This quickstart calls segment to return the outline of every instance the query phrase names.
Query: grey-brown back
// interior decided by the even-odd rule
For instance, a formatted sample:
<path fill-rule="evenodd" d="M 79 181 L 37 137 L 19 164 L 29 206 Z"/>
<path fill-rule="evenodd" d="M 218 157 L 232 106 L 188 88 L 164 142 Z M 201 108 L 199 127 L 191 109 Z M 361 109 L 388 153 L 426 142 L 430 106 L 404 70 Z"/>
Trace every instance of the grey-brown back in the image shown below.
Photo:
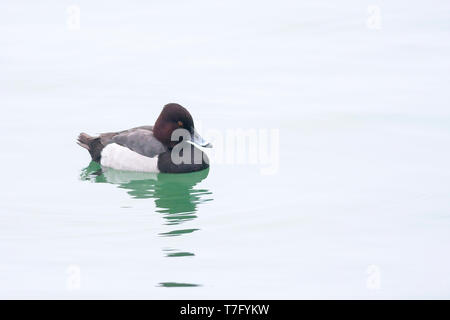
<path fill-rule="evenodd" d="M 85 133 L 79 135 L 77 143 L 88 150 L 91 156 L 93 161 L 100 162 L 101 160 L 101 154 L 104 147 L 111 143 L 115 143 L 128 148 L 133 151 L 148 157 L 153 157 L 167 151 L 167 148 L 157 139 L 153 135 L 153 126 L 142 126 L 117 132 L 113 132 L 103 133 L 96 137 L 93 137 Z"/>

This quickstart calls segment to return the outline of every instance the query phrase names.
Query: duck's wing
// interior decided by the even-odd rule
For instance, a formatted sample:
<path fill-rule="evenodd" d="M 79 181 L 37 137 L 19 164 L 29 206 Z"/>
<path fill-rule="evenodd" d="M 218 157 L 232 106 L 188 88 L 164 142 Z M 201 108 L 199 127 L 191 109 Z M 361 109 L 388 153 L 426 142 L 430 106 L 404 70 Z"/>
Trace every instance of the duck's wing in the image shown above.
<path fill-rule="evenodd" d="M 159 140 L 155 138 L 151 129 L 148 128 L 151 126 L 146 126 L 144 127 L 140 127 L 124 131 L 110 138 L 112 143 L 118 144 L 144 156 L 149 157 L 154 157 L 162 153 L 167 151 L 167 149 Z"/>
<path fill-rule="evenodd" d="M 114 132 L 102 133 L 98 136 L 100 139 L 102 145 L 105 146 L 110 143 L 114 143 L 113 138 L 118 135 L 130 133 L 139 129 L 148 131 L 152 132 L 153 130 L 153 126 L 141 126 L 133 128 L 117 132 Z"/>
<path fill-rule="evenodd" d="M 81 133 L 78 137 L 77 143 L 81 146 L 89 151 L 93 161 L 100 162 L 102 150 L 109 144 L 114 143 L 122 144 L 127 147 L 135 148 L 138 152 L 142 152 L 151 155 L 158 152 L 164 148 L 153 136 L 153 126 L 141 126 L 130 129 L 117 132 L 113 132 L 103 133 L 97 136 L 91 136 L 85 133 Z M 116 136 L 120 136 L 117 142 L 114 140 Z M 150 141 L 149 144 L 145 145 L 148 137 Z"/>

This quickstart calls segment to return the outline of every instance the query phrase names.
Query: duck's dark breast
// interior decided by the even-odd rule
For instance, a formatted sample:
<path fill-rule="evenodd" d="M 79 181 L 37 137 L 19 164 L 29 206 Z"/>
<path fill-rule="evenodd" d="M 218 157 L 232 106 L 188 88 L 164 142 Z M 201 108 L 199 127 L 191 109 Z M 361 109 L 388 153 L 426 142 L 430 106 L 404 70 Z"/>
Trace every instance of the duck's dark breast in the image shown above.
<path fill-rule="evenodd" d="M 209 167 L 209 160 L 207 156 L 204 152 L 190 144 L 180 150 L 178 155 L 174 154 L 172 158 L 172 152 L 177 152 L 176 149 L 172 151 L 172 150 L 162 153 L 158 157 L 158 163 L 157 165 L 160 172 L 167 173 L 185 173 L 198 171 L 203 170 Z M 183 150 L 187 150 L 184 148 L 189 148 L 189 145 L 191 150 L 190 155 L 190 160 L 179 163 L 176 158 L 178 157 L 183 158 Z M 173 161 L 175 158 L 175 162 Z"/>

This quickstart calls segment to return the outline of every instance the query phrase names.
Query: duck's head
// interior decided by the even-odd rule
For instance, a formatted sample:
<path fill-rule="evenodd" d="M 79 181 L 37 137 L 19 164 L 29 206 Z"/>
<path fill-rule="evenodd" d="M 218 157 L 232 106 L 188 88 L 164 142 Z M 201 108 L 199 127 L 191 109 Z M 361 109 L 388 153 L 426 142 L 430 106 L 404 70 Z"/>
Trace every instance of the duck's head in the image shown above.
<path fill-rule="evenodd" d="M 172 141 L 172 133 L 178 129 L 184 129 L 188 131 L 190 135 L 190 142 L 191 142 L 202 147 L 212 147 L 212 145 L 204 140 L 197 132 L 195 129 L 193 118 L 187 109 L 176 103 L 170 103 L 165 105 L 154 125 L 153 130 L 154 136 L 165 145 L 171 148 L 180 141 Z"/>

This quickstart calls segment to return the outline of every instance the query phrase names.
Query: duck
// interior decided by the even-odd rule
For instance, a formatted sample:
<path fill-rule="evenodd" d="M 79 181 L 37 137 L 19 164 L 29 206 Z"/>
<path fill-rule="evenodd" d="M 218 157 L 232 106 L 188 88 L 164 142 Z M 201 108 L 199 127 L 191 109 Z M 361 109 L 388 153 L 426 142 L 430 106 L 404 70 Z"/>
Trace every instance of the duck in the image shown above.
<path fill-rule="evenodd" d="M 163 173 L 186 173 L 209 169 L 209 160 L 203 148 L 212 148 L 211 144 L 203 139 L 195 129 L 193 118 L 187 109 L 176 103 L 169 103 L 164 106 L 154 125 L 145 125 L 121 131 L 102 133 L 97 136 L 92 136 L 83 132 L 78 135 L 77 144 L 89 151 L 92 161 L 99 163 L 103 167 L 125 171 Z"/>

